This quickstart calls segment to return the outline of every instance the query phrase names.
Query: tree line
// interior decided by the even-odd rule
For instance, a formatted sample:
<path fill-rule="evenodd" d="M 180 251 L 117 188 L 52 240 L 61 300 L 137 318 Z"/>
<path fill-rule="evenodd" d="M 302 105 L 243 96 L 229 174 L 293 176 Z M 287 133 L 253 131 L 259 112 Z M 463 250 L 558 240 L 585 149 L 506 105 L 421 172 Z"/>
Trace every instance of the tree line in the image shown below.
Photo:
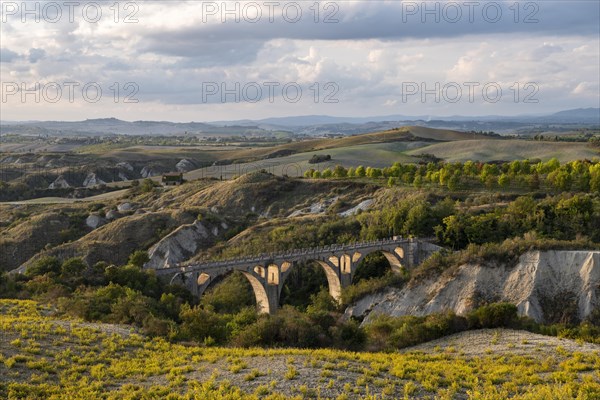
<path fill-rule="evenodd" d="M 396 161 L 392 166 L 383 168 L 359 166 L 347 168 L 340 165 L 320 171 L 312 168 L 303 173 L 305 178 L 321 179 L 344 178 L 354 178 L 387 179 L 388 186 L 399 184 L 411 185 L 417 188 L 428 186 L 444 187 L 453 190 L 480 188 L 491 189 L 503 189 L 518 188 L 530 190 L 577 191 L 585 191 L 600 192 L 600 161 L 580 160 L 560 164 L 559 159 L 553 158 L 545 162 L 538 160 L 517 160 L 509 162 L 489 163 L 471 161 L 450 163 L 442 162 L 430 162 L 426 164 L 401 163 Z"/>

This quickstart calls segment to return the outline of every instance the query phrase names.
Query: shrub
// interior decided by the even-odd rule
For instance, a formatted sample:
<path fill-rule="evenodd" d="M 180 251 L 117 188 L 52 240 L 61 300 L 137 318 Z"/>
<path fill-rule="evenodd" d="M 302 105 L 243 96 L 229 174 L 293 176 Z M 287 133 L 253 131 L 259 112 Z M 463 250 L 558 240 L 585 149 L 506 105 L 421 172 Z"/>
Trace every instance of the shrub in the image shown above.
<path fill-rule="evenodd" d="M 145 271 L 134 265 L 127 265 L 123 267 L 109 266 L 105 271 L 105 276 L 108 281 L 115 284 L 128 287 L 132 289 L 140 291 L 144 294 L 155 298 L 159 298 L 161 293 L 161 286 L 159 281 L 154 272 L 155 271 Z"/>
<path fill-rule="evenodd" d="M 146 251 L 138 250 L 131 254 L 128 260 L 128 264 L 141 268 L 143 267 L 143 265 L 149 261 L 149 257 L 147 252 Z"/>
<path fill-rule="evenodd" d="M 354 351 L 358 351 L 362 349 L 366 343 L 367 337 L 365 330 L 361 328 L 358 322 L 354 320 L 351 320 L 342 322 L 337 325 L 330 328 L 330 333 L 333 339 L 333 343 L 335 347 Z"/>
<path fill-rule="evenodd" d="M 227 323 L 231 316 L 217 314 L 212 310 L 203 308 L 199 306 L 193 307 L 186 304 L 181 306 L 180 319 L 182 321 L 178 338 L 186 340 L 193 340 L 198 342 L 202 342 L 211 337 L 216 343 L 224 343 L 227 337 Z"/>
<path fill-rule="evenodd" d="M 378 315 L 365 329 L 370 350 L 391 350 L 415 345 L 424 342 L 436 339 L 447 335 L 466 330 L 468 326 L 466 319 L 456 315 L 452 312 L 431 314 L 423 317 L 411 316 L 393 317 L 385 315 Z"/>
<path fill-rule="evenodd" d="M 42 275 L 48 273 L 52 274 L 56 274 L 60 273 L 61 265 L 59 261 L 56 257 L 45 257 L 36 261 L 30 266 L 26 270 L 25 275 L 32 277 L 38 275 Z"/>
<path fill-rule="evenodd" d="M 471 328 L 488 328 L 507 327 L 514 326 L 518 320 L 517 310 L 518 310 L 516 306 L 510 303 L 493 303 L 488 305 L 480 307 L 468 314 L 467 318 Z"/>

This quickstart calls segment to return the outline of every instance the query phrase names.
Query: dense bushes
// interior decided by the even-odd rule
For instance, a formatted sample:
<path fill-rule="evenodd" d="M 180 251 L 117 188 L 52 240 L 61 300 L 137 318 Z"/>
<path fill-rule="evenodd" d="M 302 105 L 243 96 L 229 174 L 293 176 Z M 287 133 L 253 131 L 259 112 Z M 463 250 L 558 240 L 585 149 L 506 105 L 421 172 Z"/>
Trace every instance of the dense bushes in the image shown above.
<path fill-rule="evenodd" d="M 368 349 L 376 351 L 385 350 L 391 350 L 410 346 L 435 339 L 458 332 L 466 330 L 469 326 L 466 319 L 452 313 L 434 314 L 423 317 L 410 316 L 398 317 L 392 317 L 385 315 L 379 315 L 365 327 L 368 339 Z"/>
<path fill-rule="evenodd" d="M 216 259 L 295 249 L 384 238 L 395 235 L 422 237 L 436 237 L 440 244 L 452 250 L 466 250 L 470 245 L 491 246 L 486 252 L 491 252 L 495 246 L 505 241 L 527 236 L 542 241 L 568 242 L 579 241 L 586 237 L 593 243 L 600 241 L 600 196 L 591 193 L 565 194 L 543 197 L 539 195 L 514 196 L 492 195 L 470 195 L 450 198 L 431 194 L 401 192 L 398 198 L 386 199 L 382 207 L 344 218 L 337 215 L 328 215 L 315 218 L 309 223 L 296 224 L 285 221 L 277 221 L 238 240 L 235 246 L 218 246 L 212 251 Z"/>
<path fill-rule="evenodd" d="M 207 345 L 220 345 L 311 348 L 332 347 L 355 350 L 390 350 L 410 346 L 469 329 L 509 327 L 547 334 L 590 341 L 600 341 L 600 328 L 597 324 L 600 316 L 596 313 L 581 325 L 540 325 L 529 319 L 517 318 L 517 309 L 513 304 L 503 303 L 485 305 L 463 317 L 450 313 L 434 314 L 422 317 L 409 316 L 399 317 L 377 316 L 362 329 L 354 319 L 346 320 L 325 288 L 309 296 L 310 302 L 296 306 L 284 305 L 275 315 L 258 315 L 251 303 L 252 294 L 242 276 L 233 274 L 213 290 L 198 305 L 182 287 L 163 286 L 153 273 L 144 271 L 130 264 L 120 268 L 109 266 L 102 271 L 101 264 L 90 269 L 77 258 L 60 263 L 50 258 L 39 261 L 24 279 L 19 282 L 12 280 L 13 284 L 21 284 L 32 296 L 58 298 L 58 308 L 64 312 L 91 321 L 131 324 L 136 326 L 144 333 L 151 336 L 161 336 L 172 340 L 189 341 Z M 377 290 L 402 282 L 403 278 L 389 272 L 382 277 L 366 278 L 343 292 L 343 302 L 350 302 L 365 292 Z M 84 271 L 98 275 L 91 281 L 103 283 L 93 286 Z M 11 279 L 4 276 L 0 284 L 7 286 Z M 33 276 L 33 270 L 43 274 Z"/>
<path fill-rule="evenodd" d="M 364 330 L 360 328 L 356 321 L 344 321 L 340 315 L 323 310 L 309 309 L 305 314 L 293 307 L 286 305 L 273 316 L 262 315 L 252 324 L 238 334 L 232 337 L 231 344 L 243 347 L 264 346 L 276 346 L 309 348 L 332 347 L 354 350 L 362 350 L 366 337 Z"/>
<path fill-rule="evenodd" d="M 543 334 L 600 343 L 600 327 L 587 321 L 579 325 L 566 325 L 562 324 L 548 325 L 539 324 L 528 318 L 518 317 L 516 305 L 508 303 L 492 303 L 478 308 L 464 316 L 458 316 L 451 312 L 433 314 L 421 317 L 411 316 L 393 317 L 385 315 L 377 315 L 365 328 L 367 336 L 367 348 L 374 351 L 389 350 L 411 346 L 459 332 L 474 329 L 507 328 L 521 329 Z"/>
<path fill-rule="evenodd" d="M 486 328 L 509 327 L 513 326 L 518 321 L 517 308 L 515 305 L 508 303 L 494 303 L 492 304 L 483 306 L 475 310 L 468 315 L 467 319 L 471 328 Z"/>

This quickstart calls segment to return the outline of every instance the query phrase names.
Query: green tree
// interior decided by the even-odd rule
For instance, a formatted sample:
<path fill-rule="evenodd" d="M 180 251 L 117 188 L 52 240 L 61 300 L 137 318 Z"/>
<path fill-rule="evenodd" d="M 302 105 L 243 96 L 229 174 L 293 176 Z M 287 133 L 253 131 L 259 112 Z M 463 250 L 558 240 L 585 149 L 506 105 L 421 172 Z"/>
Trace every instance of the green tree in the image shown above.
<path fill-rule="evenodd" d="M 182 304 L 179 318 L 181 321 L 179 337 L 183 339 L 192 340 L 199 342 L 212 343 L 210 342 L 224 343 L 228 335 L 227 325 L 229 316 L 220 315 L 209 309 L 205 309 L 201 307 L 192 307 L 187 304 Z"/>
<path fill-rule="evenodd" d="M 510 178 L 507 174 L 503 173 L 498 177 L 498 184 L 501 188 L 506 189 L 510 184 Z"/>
<path fill-rule="evenodd" d="M 68 285 L 73 288 L 78 285 L 84 283 L 84 273 L 87 277 L 91 271 L 88 270 L 88 266 L 85 264 L 81 258 L 70 258 L 62 263 L 61 268 L 61 272 L 60 277 L 62 281 Z"/>
<path fill-rule="evenodd" d="M 56 257 L 43 257 L 35 262 L 26 269 L 25 275 L 31 277 L 39 275 L 49 274 L 54 275 L 59 274 L 61 269 L 61 264 Z"/>
<path fill-rule="evenodd" d="M 449 190 L 454 191 L 460 188 L 461 186 L 461 178 L 459 170 L 456 170 L 453 175 L 449 178 L 447 182 L 448 188 Z"/>
<path fill-rule="evenodd" d="M 143 180 L 139 187 L 140 187 L 140 191 L 143 193 L 147 193 L 153 191 L 154 187 L 156 186 L 155 182 L 151 179 L 149 178 L 147 178 Z"/>
<path fill-rule="evenodd" d="M 423 179 L 421 175 L 420 174 L 416 174 L 413 181 L 413 186 L 416 188 L 421 188 L 423 184 Z"/>
<path fill-rule="evenodd" d="M 128 260 L 128 264 L 141 268 L 143 267 L 143 265 L 149 261 L 149 257 L 147 252 L 142 250 L 138 250 L 131 254 Z"/>
<path fill-rule="evenodd" d="M 336 165 L 336 166 L 333 171 L 333 177 L 338 178 L 343 178 L 347 177 L 347 170 L 341 165 Z"/>

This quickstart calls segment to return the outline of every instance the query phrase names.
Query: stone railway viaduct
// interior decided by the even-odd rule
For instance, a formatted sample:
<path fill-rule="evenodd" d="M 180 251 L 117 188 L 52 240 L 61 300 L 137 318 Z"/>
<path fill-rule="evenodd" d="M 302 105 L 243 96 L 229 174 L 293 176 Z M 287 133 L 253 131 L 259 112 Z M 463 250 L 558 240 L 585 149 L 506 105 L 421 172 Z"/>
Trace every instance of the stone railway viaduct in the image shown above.
<path fill-rule="evenodd" d="M 211 284 L 233 271 L 240 271 L 249 281 L 253 289 L 259 311 L 265 313 L 274 313 L 278 308 L 282 289 L 287 277 L 296 265 L 315 261 L 321 266 L 327 277 L 329 293 L 336 300 L 340 300 L 342 288 L 349 286 L 359 264 L 369 253 L 380 252 L 386 257 L 393 271 L 399 273 L 404 269 L 411 269 L 440 248 L 426 240 L 410 238 L 393 237 L 388 239 L 344 245 L 335 245 L 290 251 L 200 264 L 192 264 L 184 266 L 156 270 L 157 275 L 169 279 L 171 283 L 184 284 L 195 296 L 201 296 Z"/>

